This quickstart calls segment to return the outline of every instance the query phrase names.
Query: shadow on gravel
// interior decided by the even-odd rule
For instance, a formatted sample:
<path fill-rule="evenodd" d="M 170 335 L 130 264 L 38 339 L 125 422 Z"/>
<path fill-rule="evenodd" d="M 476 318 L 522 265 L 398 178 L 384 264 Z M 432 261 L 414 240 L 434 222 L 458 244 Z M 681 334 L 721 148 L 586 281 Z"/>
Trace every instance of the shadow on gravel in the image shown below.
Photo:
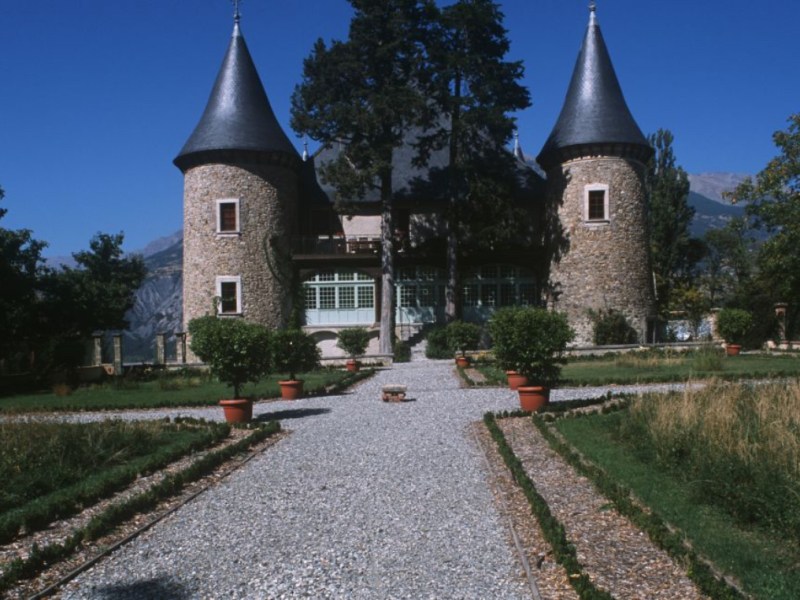
<path fill-rule="evenodd" d="M 126 600 L 153 599 L 157 598 L 163 600 L 182 600 L 192 597 L 178 581 L 164 577 L 140 581 L 134 583 L 109 586 L 99 589 L 98 599 L 107 600 Z"/>
<path fill-rule="evenodd" d="M 258 421 L 265 422 L 279 420 L 298 419 L 330 413 L 332 409 L 322 408 L 311 408 L 307 409 L 291 409 L 265 413 L 259 415 L 254 418 Z"/>

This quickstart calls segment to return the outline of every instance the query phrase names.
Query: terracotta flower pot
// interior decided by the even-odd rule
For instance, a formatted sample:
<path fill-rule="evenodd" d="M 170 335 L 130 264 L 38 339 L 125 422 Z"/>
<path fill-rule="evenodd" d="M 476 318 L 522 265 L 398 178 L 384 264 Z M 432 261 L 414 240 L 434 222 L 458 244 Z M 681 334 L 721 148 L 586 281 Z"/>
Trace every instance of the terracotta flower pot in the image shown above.
<path fill-rule="evenodd" d="M 726 354 L 729 356 L 736 356 L 740 354 L 741 349 L 741 345 L 737 344 L 726 344 Z"/>
<path fill-rule="evenodd" d="M 526 412 L 532 412 L 540 410 L 549 403 L 550 388 L 540 386 L 521 386 L 517 389 L 519 396 L 521 409 Z"/>
<path fill-rule="evenodd" d="M 252 419 L 253 401 L 250 399 L 229 399 L 218 402 L 223 408 L 225 418 L 228 423 L 241 423 L 248 422 Z"/>
<path fill-rule="evenodd" d="M 528 380 L 526 376 L 522 375 L 515 371 L 509 369 L 506 373 L 509 389 L 513 390 L 517 390 L 521 386 L 525 386 L 528 384 Z"/>
<path fill-rule="evenodd" d="M 281 397 L 285 400 L 294 400 L 302 396 L 303 390 L 303 380 L 286 380 L 278 382 L 281 388 Z"/>
<path fill-rule="evenodd" d="M 464 356 L 460 356 L 456 358 L 456 362 L 457 366 L 461 368 L 465 368 L 469 366 L 470 362 L 468 358 Z"/>
<path fill-rule="evenodd" d="M 356 372 L 359 370 L 359 366 L 357 361 L 353 359 L 349 359 L 346 363 L 346 370 L 349 372 Z"/>

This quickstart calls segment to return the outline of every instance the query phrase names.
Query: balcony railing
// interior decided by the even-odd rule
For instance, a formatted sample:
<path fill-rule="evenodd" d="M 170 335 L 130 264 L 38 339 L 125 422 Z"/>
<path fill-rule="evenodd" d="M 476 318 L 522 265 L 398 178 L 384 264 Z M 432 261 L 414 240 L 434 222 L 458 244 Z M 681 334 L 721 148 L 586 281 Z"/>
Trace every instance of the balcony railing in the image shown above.
<path fill-rule="evenodd" d="M 380 253 L 380 239 L 372 237 L 318 236 L 293 237 L 293 254 L 298 255 L 346 255 L 350 254 L 363 255 L 375 255 Z"/>

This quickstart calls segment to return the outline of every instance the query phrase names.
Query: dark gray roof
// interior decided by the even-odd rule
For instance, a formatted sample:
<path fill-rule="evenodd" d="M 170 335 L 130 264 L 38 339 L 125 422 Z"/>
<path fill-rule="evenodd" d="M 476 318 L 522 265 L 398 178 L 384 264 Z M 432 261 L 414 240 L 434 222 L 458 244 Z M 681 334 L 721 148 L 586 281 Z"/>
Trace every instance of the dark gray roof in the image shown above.
<path fill-rule="evenodd" d="M 546 168 L 560 162 L 562 157 L 578 155 L 589 146 L 602 145 L 615 145 L 627 147 L 645 147 L 633 148 L 648 157 L 650 146 L 635 121 L 626 103 L 593 9 L 587 30 L 559 118 L 537 159 L 540 164 Z"/>
<path fill-rule="evenodd" d="M 297 151 L 282 129 L 274 114 L 240 29 L 237 19 L 234 25 L 233 35 L 203 115 L 194 131 L 174 161 L 177 166 L 183 170 L 189 166 L 211 160 L 214 152 L 223 151 L 240 151 L 287 154 L 293 157 L 299 158 Z"/>

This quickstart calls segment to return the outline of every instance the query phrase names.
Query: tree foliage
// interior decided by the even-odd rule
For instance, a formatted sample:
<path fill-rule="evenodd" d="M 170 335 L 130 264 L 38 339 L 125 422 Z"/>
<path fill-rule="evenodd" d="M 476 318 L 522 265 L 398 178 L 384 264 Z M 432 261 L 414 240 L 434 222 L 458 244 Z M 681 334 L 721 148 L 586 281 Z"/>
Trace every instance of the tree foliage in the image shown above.
<path fill-rule="evenodd" d="M 429 48 L 430 74 L 430 101 L 436 112 L 435 124 L 419 138 L 417 162 L 426 163 L 432 150 L 447 149 L 447 162 L 444 170 L 448 248 L 447 317 L 456 319 L 459 312 L 456 293 L 459 256 L 467 243 L 475 251 L 499 246 L 520 239 L 526 221 L 513 202 L 521 178 L 512 155 L 505 149 L 514 129 L 514 120 L 509 113 L 530 106 L 530 96 L 526 88 L 519 83 L 523 75 L 523 62 L 506 60 L 510 46 L 499 5 L 491 0 L 460 0 L 440 10 Z"/>
<path fill-rule="evenodd" d="M 423 90 L 428 75 L 425 49 L 435 8 L 432 0 L 349 0 L 355 11 L 351 21 L 347 41 L 334 41 L 328 46 L 321 40 L 317 41 L 310 56 L 304 61 L 303 78 L 292 96 L 292 128 L 326 145 L 342 144 L 343 150 L 334 161 L 320 167 L 321 176 L 336 188 L 340 199 L 351 201 L 361 197 L 369 190 L 378 190 L 381 199 L 382 241 L 381 255 L 383 299 L 380 327 L 381 352 L 391 354 L 394 274 L 392 207 L 394 196 L 392 181 L 394 153 L 404 142 L 410 130 L 428 125 L 431 115 Z"/>
<path fill-rule="evenodd" d="M 44 266 L 42 251 L 47 244 L 34 239 L 29 229 L 11 230 L 0 227 L 0 304 L 0 359 L 8 359 L 16 352 L 22 350 L 24 345 L 19 342 L 27 339 L 32 331 L 38 327 L 37 295 Z M 7 209 L 0 209 L 0 220 L 7 213 Z M 0 187 L 0 200 L 4 199 L 4 191 Z"/>
<path fill-rule="evenodd" d="M 800 113 L 790 116 L 788 129 L 774 133 L 773 139 L 780 152 L 755 178 L 747 178 L 732 194 L 736 201 L 747 202 L 747 214 L 754 219 L 755 226 L 765 228 L 771 235 L 760 247 L 757 258 L 757 272 L 758 285 L 761 289 L 770 291 L 773 302 L 789 301 L 788 326 L 791 333 L 797 329 L 799 311 L 796 300 L 800 295 L 800 197 Z"/>
<path fill-rule="evenodd" d="M 125 235 L 98 233 L 90 242 L 90 249 L 72 254 L 78 266 L 74 268 L 67 267 L 49 272 L 45 277 L 43 283 L 45 294 L 46 310 L 53 330 L 64 336 L 87 338 L 96 330 L 123 329 L 128 326 L 124 315 L 134 305 L 136 292 L 146 275 L 146 268 L 140 256 L 125 256 L 122 247 Z"/>
<path fill-rule="evenodd" d="M 190 346 L 193 353 L 208 365 L 212 374 L 225 384 L 233 387 L 235 399 L 239 399 L 242 386 L 249 382 L 256 383 L 270 371 L 272 354 L 271 337 L 269 331 L 261 325 L 233 318 L 220 318 L 216 316 L 209 315 L 190 320 L 188 327 L 191 340 Z"/>
<path fill-rule="evenodd" d="M 651 239 L 651 258 L 656 280 L 657 302 L 662 312 L 669 307 L 673 290 L 679 282 L 686 284 L 692 277 L 692 270 L 703 256 L 703 244 L 690 236 L 690 227 L 695 211 L 688 203 L 689 183 L 687 173 L 677 165 L 672 146 L 674 136 L 667 130 L 660 129 L 648 138 L 655 151 L 649 165 L 646 180 L 649 199 L 649 227 Z"/>
<path fill-rule="evenodd" d="M 363 327 L 348 327 L 339 331 L 336 346 L 341 349 L 352 359 L 354 359 L 364 354 L 369 343 L 369 339 L 370 335 L 368 330 Z"/>
<path fill-rule="evenodd" d="M 319 367 L 320 351 L 313 338 L 301 330 L 297 329 L 278 330 L 273 337 L 273 349 L 276 372 L 289 374 L 289 380 L 296 380 L 297 373 L 310 371 Z"/>
<path fill-rule="evenodd" d="M 489 328 L 492 339 L 494 356 L 503 370 L 513 370 L 527 377 L 532 385 L 542 385 L 550 387 L 558 382 L 562 366 L 566 361 L 564 354 L 567 346 L 574 338 L 574 331 L 570 328 L 565 314 L 534 307 L 505 307 L 496 311 L 489 322 Z"/>

